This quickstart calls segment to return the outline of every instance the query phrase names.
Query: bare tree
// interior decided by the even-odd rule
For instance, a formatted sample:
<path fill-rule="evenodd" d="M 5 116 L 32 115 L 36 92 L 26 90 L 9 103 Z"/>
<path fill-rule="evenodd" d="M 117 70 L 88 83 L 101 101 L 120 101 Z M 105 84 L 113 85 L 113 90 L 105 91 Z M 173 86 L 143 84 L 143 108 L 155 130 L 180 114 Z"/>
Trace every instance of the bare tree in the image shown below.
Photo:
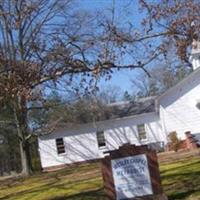
<path fill-rule="evenodd" d="M 129 21 L 123 21 L 123 25 L 120 23 L 112 23 L 112 21 L 107 21 L 103 25 L 107 27 L 107 32 L 109 32 L 109 36 L 111 41 L 115 41 L 117 45 L 121 46 L 122 51 L 126 56 L 129 55 L 131 59 L 136 56 L 140 52 L 140 54 L 138 62 L 141 62 L 142 58 L 151 58 L 155 59 L 155 57 L 161 59 L 161 55 L 165 56 L 166 52 L 167 52 L 170 45 L 173 44 L 175 48 L 174 56 L 178 56 L 180 60 L 189 66 L 192 66 L 189 62 L 189 51 L 191 47 L 192 41 L 199 39 L 200 22 L 200 18 L 199 11 L 200 7 L 199 0 L 165 0 L 153 1 L 139 0 L 140 10 L 143 11 L 144 15 L 143 19 L 141 20 L 141 24 L 143 28 L 136 27 L 133 22 Z M 133 5 L 135 1 L 130 1 L 129 6 Z"/>
<path fill-rule="evenodd" d="M 147 35 L 152 38 L 160 34 L 160 47 L 168 51 L 168 44 L 174 44 L 175 48 L 176 55 L 178 55 L 181 60 L 190 66 L 189 59 L 189 51 L 191 47 L 192 42 L 199 39 L 200 21 L 200 16 L 199 12 L 200 6 L 199 0 L 184 0 L 180 1 L 172 0 L 165 0 L 159 1 L 152 3 L 148 1 L 144 0 L 140 0 L 140 4 L 142 8 L 147 14 L 143 20 L 144 30 Z"/>
<path fill-rule="evenodd" d="M 33 134 L 31 124 L 29 120 L 29 112 L 33 109 L 43 109 L 43 89 L 46 84 L 50 82 L 56 84 L 58 80 L 66 80 L 72 83 L 76 74 L 81 74 L 81 84 L 83 85 L 90 79 L 91 83 L 95 83 L 100 76 L 105 76 L 108 80 L 114 70 L 142 68 L 147 74 L 145 67 L 166 51 L 165 43 L 157 45 L 150 45 L 150 40 L 161 36 L 172 37 L 177 43 L 177 47 L 183 43 L 188 42 L 193 38 L 192 32 L 185 25 L 194 21 L 198 27 L 199 8 L 198 1 L 181 1 L 176 5 L 177 1 L 173 1 L 168 5 L 166 0 L 167 9 L 159 4 L 148 4 L 144 1 L 141 1 L 143 8 L 148 10 L 145 27 L 152 26 L 159 21 L 167 20 L 163 27 L 168 26 L 162 29 L 155 29 L 153 33 L 149 30 L 142 34 L 131 26 L 119 23 L 115 20 L 114 3 L 111 12 L 111 16 L 94 16 L 89 13 L 75 9 L 72 0 L 14 0 L 2 0 L 0 3 L 0 99 L 1 103 L 8 103 L 12 109 L 19 139 L 23 174 L 28 175 L 31 171 L 31 163 L 29 149 L 29 141 Z M 183 24 L 180 19 L 187 10 L 189 22 L 185 16 Z M 131 62 L 125 63 L 122 61 L 127 58 Z M 37 106 L 33 106 L 33 102 L 37 102 Z M 167 10 L 172 5 L 174 9 Z M 177 10 L 181 6 L 181 11 Z M 173 23 L 173 19 L 178 20 Z M 160 30 L 157 34 L 156 30 Z M 186 40 L 189 36 L 190 40 Z"/>
<path fill-rule="evenodd" d="M 0 99 L 2 103 L 8 103 L 12 108 L 14 118 L 20 143 L 20 148 L 23 174 L 27 175 L 31 173 L 31 161 L 29 149 L 29 141 L 32 135 L 31 129 L 28 116 L 31 109 L 40 109 L 31 106 L 33 101 L 42 101 L 42 90 L 46 82 L 56 82 L 58 79 L 67 74 L 67 78 L 72 81 L 74 74 L 82 73 L 85 77 L 87 75 L 94 77 L 107 74 L 111 72 L 111 68 L 134 68 L 139 67 L 143 68 L 150 60 L 143 63 L 126 65 L 119 65 L 115 63 L 115 59 L 110 59 L 114 54 L 107 51 L 110 47 L 104 45 L 109 39 L 113 44 L 116 42 L 110 40 L 111 38 L 108 34 L 104 26 L 97 31 L 93 23 L 94 18 L 87 13 L 74 10 L 72 0 L 36 0 L 32 1 L 26 0 L 2 0 L 0 3 L 0 79 Z"/>
<path fill-rule="evenodd" d="M 179 66 L 180 67 L 175 66 L 171 66 L 164 64 L 159 64 L 158 66 L 153 68 L 149 69 L 149 73 L 152 75 L 149 78 L 146 74 L 142 73 L 136 75 L 133 80 L 132 78 L 131 80 L 133 87 L 132 87 L 136 97 L 141 97 L 156 96 L 161 94 L 181 80 L 192 71 L 187 69 L 187 68 Z"/>
<path fill-rule="evenodd" d="M 57 40 L 58 29 L 66 25 L 62 23 L 69 16 L 73 18 L 71 11 L 71 0 L 61 1 L 38 0 L 32 1 L 17 0 L 15 1 L 1 1 L 0 6 L 0 31 L 1 37 L 0 44 L 1 48 L 0 53 L 0 97 L 2 104 L 6 103 L 10 105 L 12 109 L 20 143 L 20 148 L 23 174 L 28 175 L 31 171 L 31 164 L 29 146 L 29 141 L 32 136 L 28 119 L 28 113 L 30 109 L 30 103 L 41 98 L 41 94 L 42 84 L 50 80 L 54 80 L 64 74 L 74 72 L 74 73 L 88 71 L 88 68 L 78 59 L 73 58 L 76 52 L 72 50 L 71 51 L 72 45 L 63 47 Z"/>

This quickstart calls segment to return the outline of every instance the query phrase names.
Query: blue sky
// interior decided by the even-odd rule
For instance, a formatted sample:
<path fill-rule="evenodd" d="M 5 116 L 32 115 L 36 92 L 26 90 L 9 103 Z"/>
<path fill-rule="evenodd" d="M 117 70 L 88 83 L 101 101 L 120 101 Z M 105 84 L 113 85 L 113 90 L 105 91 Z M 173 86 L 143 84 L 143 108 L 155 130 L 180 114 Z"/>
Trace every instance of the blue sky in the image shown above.
<path fill-rule="evenodd" d="M 103 77 L 101 80 L 99 84 L 100 88 L 106 87 L 111 85 L 120 87 L 123 91 L 128 91 L 133 92 L 133 89 L 132 84 L 130 80 L 135 78 L 136 76 L 140 71 L 139 69 L 135 70 L 122 70 L 113 74 L 111 80 L 107 81 L 105 81 Z M 114 16 L 118 19 L 122 17 L 122 12 L 123 14 L 125 10 L 128 15 L 130 11 L 132 13 L 126 18 L 132 22 L 135 26 L 140 27 L 140 21 L 142 17 L 142 15 L 139 11 L 139 7 L 138 2 L 137 0 L 115 0 L 116 16 Z M 93 11 L 97 11 L 101 10 L 108 11 L 108 8 L 113 4 L 113 0 L 79 0 L 81 8 L 87 9 Z M 127 60 L 124 61 L 127 62 Z"/>

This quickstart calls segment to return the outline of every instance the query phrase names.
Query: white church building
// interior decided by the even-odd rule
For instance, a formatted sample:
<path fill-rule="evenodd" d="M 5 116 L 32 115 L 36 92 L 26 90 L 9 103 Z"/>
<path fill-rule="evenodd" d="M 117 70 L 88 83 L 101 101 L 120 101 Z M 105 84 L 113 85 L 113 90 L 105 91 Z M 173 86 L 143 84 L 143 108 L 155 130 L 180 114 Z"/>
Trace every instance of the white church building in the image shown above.
<path fill-rule="evenodd" d="M 129 143 L 137 145 L 147 144 L 161 148 L 165 146 L 169 141 L 169 134 L 175 131 L 179 139 L 184 140 L 185 138 L 185 132 L 189 131 L 194 135 L 200 133 L 200 111 L 199 107 L 200 103 L 200 43 L 194 43 L 190 59 L 193 66 L 193 72 L 184 79 L 161 95 L 161 96 L 142 99 L 132 105 L 131 110 L 129 104 L 129 112 L 128 112 L 120 117 L 92 123 L 71 125 L 67 124 L 59 127 L 52 133 L 48 135 L 43 135 L 38 138 L 39 151 L 42 167 L 44 171 L 48 171 L 60 168 L 70 164 L 96 160 L 102 158 L 106 152 L 117 148 L 125 143 Z M 124 102 L 121 106 L 121 110 L 126 110 L 127 106 Z"/>

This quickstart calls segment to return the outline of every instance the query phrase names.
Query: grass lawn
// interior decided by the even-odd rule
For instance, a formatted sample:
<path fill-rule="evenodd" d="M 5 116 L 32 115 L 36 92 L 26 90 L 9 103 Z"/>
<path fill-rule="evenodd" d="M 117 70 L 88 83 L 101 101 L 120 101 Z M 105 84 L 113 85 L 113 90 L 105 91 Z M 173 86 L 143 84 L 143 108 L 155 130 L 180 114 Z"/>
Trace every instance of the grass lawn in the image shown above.
<path fill-rule="evenodd" d="M 23 178 L 9 179 L 0 181 L 0 200 L 70 200 L 107 200 L 107 199 L 103 191 L 103 185 L 101 177 L 100 165 L 97 163 L 93 163 L 59 171 L 50 173 L 37 174 L 29 178 Z M 163 187 L 170 200 L 176 200 L 180 199 L 191 200 L 200 200 L 200 155 L 192 156 L 186 156 L 181 154 L 178 156 L 179 160 L 174 162 L 173 155 L 177 157 L 177 154 L 169 154 L 167 155 L 160 156 L 160 165 Z"/>

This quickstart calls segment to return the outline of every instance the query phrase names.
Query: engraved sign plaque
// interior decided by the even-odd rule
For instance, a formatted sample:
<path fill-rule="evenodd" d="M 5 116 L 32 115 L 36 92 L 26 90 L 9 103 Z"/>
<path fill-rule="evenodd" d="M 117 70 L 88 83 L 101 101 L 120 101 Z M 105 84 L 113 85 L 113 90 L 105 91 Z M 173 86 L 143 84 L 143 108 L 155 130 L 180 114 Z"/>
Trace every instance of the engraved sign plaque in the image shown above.
<path fill-rule="evenodd" d="M 117 199 L 117 200 L 121 200 L 129 198 L 144 196 L 153 194 L 151 182 L 148 165 L 147 158 L 145 154 L 141 154 L 141 155 L 132 156 L 116 159 L 111 160 L 112 171 Z"/>
<path fill-rule="evenodd" d="M 108 199 L 113 200 L 167 200 L 167 197 L 164 193 L 162 187 L 159 169 L 159 166 L 156 151 L 146 145 L 137 146 L 132 144 L 125 144 L 116 150 L 108 151 L 106 156 L 101 160 L 101 164 L 102 174 L 104 185 L 104 189 Z"/>

